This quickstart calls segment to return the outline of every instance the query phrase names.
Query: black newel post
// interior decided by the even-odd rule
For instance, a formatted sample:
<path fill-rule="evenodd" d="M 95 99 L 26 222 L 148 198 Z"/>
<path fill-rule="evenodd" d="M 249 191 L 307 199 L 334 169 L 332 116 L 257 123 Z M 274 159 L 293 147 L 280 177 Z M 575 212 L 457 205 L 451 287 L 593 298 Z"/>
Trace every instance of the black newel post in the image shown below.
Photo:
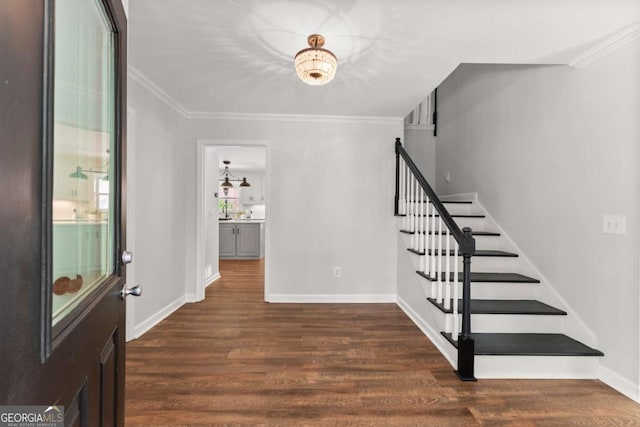
<path fill-rule="evenodd" d="M 471 314 L 470 310 L 471 292 L 471 257 L 475 251 L 475 242 L 471 234 L 472 229 L 466 226 L 463 230 L 465 243 L 469 242 L 469 245 L 465 244 L 463 250 L 463 278 L 462 331 L 458 337 L 458 369 L 456 373 L 461 380 L 466 381 L 476 381 L 474 374 L 474 356 L 475 350 L 474 341 L 471 336 Z"/>
<path fill-rule="evenodd" d="M 400 178 L 400 153 L 397 147 L 401 146 L 401 142 L 400 138 L 396 138 L 395 145 L 396 168 L 395 175 L 395 192 L 394 211 L 394 215 L 398 216 L 399 212 L 399 200 Z"/>

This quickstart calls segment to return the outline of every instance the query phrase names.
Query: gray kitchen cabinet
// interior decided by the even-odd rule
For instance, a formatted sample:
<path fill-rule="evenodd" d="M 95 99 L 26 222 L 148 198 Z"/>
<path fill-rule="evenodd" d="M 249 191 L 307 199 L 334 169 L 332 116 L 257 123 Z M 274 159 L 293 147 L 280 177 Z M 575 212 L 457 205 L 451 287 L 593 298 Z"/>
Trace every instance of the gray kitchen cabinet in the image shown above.
<path fill-rule="evenodd" d="M 252 224 L 237 224 L 236 233 L 236 255 L 239 257 L 251 257 L 260 258 L 260 224 L 250 223 Z"/>
<path fill-rule="evenodd" d="M 219 257 L 224 258 L 231 258 L 235 257 L 236 248 L 235 224 L 229 223 L 220 223 L 219 230 Z"/>
<path fill-rule="evenodd" d="M 219 258 L 258 259 L 264 256 L 264 223 L 232 223 L 220 223 L 219 244 Z"/>

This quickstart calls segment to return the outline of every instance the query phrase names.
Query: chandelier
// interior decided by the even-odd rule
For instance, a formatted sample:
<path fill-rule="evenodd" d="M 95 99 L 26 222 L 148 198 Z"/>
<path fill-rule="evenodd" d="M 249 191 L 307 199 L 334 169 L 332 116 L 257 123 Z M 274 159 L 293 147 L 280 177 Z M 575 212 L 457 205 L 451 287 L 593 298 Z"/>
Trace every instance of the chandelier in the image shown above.
<path fill-rule="evenodd" d="M 229 168 L 230 161 L 224 159 L 223 163 L 225 166 L 223 173 L 219 176 L 225 180 L 220 184 L 226 197 L 227 193 L 228 195 L 229 188 L 233 188 L 232 180 L 237 181 L 241 180 L 230 173 Z M 250 183 L 247 181 L 246 177 L 243 177 L 239 186 L 242 187 L 251 187 Z"/>
<path fill-rule="evenodd" d="M 337 68 L 337 59 L 331 51 L 323 48 L 325 41 L 324 36 L 317 34 L 311 34 L 307 40 L 310 47 L 302 50 L 296 54 L 294 63 L 297 75 L 304 82 L 310 85 L 323 85 L 329 83 L 335 76 Z"/>

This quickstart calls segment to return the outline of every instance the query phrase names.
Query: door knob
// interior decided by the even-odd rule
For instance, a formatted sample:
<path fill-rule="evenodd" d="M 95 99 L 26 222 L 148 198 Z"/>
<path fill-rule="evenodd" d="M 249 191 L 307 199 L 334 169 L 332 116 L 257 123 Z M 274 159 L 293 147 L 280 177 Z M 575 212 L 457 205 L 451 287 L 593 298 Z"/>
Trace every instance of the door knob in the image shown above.
<path fill-rule="evenodd" d="M 125 283 L 121 291 L 121 298 L 124 299 L 128 296 L 130 295 L 137 296 L 135 297 L 141 296 L 142 290 L 139 284 L 130 288 L 127 288 Z"/>
<path fill-rule="evenodd" d="M 122 264 L 127 265 L 125 264 L 130 264 L 133 260 L 133 253 L 125 250 L 125 251 L 122 252 L 121 258 Z"/>

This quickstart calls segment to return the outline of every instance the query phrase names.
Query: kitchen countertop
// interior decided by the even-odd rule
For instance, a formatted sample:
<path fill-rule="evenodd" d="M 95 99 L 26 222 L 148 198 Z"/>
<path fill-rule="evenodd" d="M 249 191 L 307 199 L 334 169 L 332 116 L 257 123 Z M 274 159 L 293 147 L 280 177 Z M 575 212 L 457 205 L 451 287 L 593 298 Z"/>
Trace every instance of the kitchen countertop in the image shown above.
<path fill-rule="evenodd" d="M 220 225 L 221 224 L 228 223 L 236 223 L 234 224 L 241 223 L 265 223 L 265 219 L 245 218 L 237 218 L 239 219 L 223 220 L 219 220 Z"/>
<path fill-rule="evenodd" d="M 95 219 L 54 219 L 53 222 L 54 225 L 63 224 L 69 225 L 88 224 L 107 224 L 108 222 L 107 220 L 101 219 L 103 220 Z"/>

